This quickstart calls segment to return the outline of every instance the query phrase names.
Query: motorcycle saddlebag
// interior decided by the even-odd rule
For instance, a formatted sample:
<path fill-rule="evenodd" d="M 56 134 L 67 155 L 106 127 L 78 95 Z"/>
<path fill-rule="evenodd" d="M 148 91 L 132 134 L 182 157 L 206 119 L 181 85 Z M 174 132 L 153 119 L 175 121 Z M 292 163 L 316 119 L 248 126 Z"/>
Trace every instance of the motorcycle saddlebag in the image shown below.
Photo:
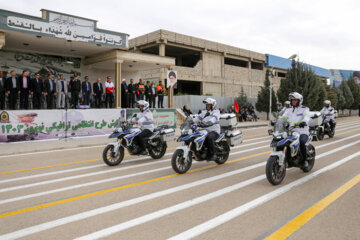
<path fill-rule="evenodd" d="M 235 130 L 231 131 L 228 131 L 226 135 L 228 142 L 230 146 L 234 146 L 238 144 L 242 143 L 242 134 L 240 130 Z"/>
<path fill-rule="evenodd" d="M 164 129 L 160 131 L 160 137 L 162 141 L 171 141 L 175 139 L 175 129 L 171 128 L 167 128 L 169 129 Z"/>

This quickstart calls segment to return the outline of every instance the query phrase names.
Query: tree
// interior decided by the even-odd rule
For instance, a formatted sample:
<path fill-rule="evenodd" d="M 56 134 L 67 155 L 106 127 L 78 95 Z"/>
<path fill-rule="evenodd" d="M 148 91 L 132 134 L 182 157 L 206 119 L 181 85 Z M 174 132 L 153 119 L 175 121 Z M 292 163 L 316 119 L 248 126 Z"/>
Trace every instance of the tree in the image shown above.
<path fill-rule="evenodd" d="M 358 109 L 360 102 L 360 86 L 356 81 L 352 74 L 348 79 L 347 84 L 352 94 L 353 98 L 353 102 L 350 108 L 350 110 L 349 114 L 351 115 L 351 110 L 354 109 L 354 110 Z"/>
<path fill-rule="evenodd" d="M 236 100 L 238 104 L 240 109 L 246 105 L 248 105 L 249 104 L 246 93 L 245 94 L 244 90 L 242 86 L 241 89 L 240 95 Z"/>
<path fill-rule="evenodd" d="M 335 108 L 333 109 L 337 109 L 337 105 L 338 99 L 337 93 L 332 89 L 331 88 L 331 87 L 327 85 L 325 88 L 326 90 L 327 95 L 327 99 L 331 101 L 331 105 Z"/>
<path fill-rule="evenodd" d="M 269 119 L 269 103 L 270 95 L 269 97 L 270 91 L 270 83 L 269 79 L 270 71 L 268 70 L 267 69 L 263 88 L 262 86 L 259 92 L 258 91 L 257 101 L 255 105 L 256 110 L 262 112 L 266 112 L 267 114 L 267 119 Z M 277 102 L 274 90 L 272 88 L 272 111 L 277 111 L 277 109 L 276 102 Z"/>
<path fill-rule="evenodd" d="M 279 101 L 283 102 L 288 100 L 288 96 L 290 92 L 297 92 L 303 95 L 303 104 L 310 108 L 312 110 L 319 110 L 323 107 L 323 102 L 327 97 L 324 83 L 320 80 L 319 80 L 314 72 L 309 66 L 297 61 L 293 60 L 291 69 L 289 69 L 286 75 L 286 78 L 281 80 L 280 87 L 277 94 Z"/>
<path fill-rule="evenodd" d="M 345 98 L 342 92 L 339 87 L 335 87 L 334 89 L 333 87 L 333 91 L 336 93 L 337 97 L 337 104 L 336 108 L 337 110 L 342 109 L 343 109 L 343 108 L 345 105 Z"/>
<path fill-rule="evenodd" d="M 343 109 L 350 109 L 354 101 L 354 99 L 351 91 L 347 83 L 347 81 L 343 81 L 340 85 L 339 88 L 343 95 L 345 99 L 345 102 L 340 109 L 343 111 L 345 110 Z"/>

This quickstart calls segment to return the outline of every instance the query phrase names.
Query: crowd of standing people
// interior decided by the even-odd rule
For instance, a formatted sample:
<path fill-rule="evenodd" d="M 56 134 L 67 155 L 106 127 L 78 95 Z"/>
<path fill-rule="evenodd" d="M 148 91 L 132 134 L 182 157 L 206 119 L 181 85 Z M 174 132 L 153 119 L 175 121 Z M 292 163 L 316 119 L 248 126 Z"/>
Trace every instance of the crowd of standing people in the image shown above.
<path fill-rule="evenodd" d="M 48 74 L 45 79 L 40 79 L 40 73 L 35 73 L 34 78 L 30 78 L 28 71 L 23 71 L 21 76 L 17 76 L 15 71 L 10 71 L 10 77 L 5 78 L 0 70 L 0 110 L 7 109 L 13 110 L 20 109 L 54 109 L 75 108 L 79 105 L 88 105 L 94 108 L 114 108 L 115 86 L 110 76 L 106 76 L 106 81 L 103 85 L 101 77 L 97 79 L 92 85 L 89 81 L 89 76 L 85 76 L 82 83 L 78 76 L 75 76 L 68 82 L 61 73 L 55 82 L 53 74 Z M 155 84 L 148 81 L 144 84 L 142 79 L 140 78 L 138 83 L 134 83 L 133 78 L 128 85 L 124 78 L 121 85 L 122 97 L 121 102 L 122 108 L 132 108 L 136 107 L 136 101 L 141 100 L 145 100 L 149 102 L 151 108 L 156 108 L 156 97 L 158 101 L 157 108 L 163 108 L 163 101 L 165 93 L 165 89 L 161 80 L 155 88 Z"/>
<path fill-rule="evenodd" d="M 164 108 L 163 103 L 164 96 L 165 92 L 165 88 L 161 80 L 157 86 L 152 82 L 147 81 L 145 86 L 142 79 L 140 78 L 138 83 L 134 83 L 133 79 L 130 79 L 129 85 L 124 78 L 122 81 L 121 88 L 121 97 L 122 95 L 121 104 L 121 108 L 132 108 L 136 107 L 136 102 L 140 100 L 146 100 L 149 104 L 150 108 L 156 108 L 156 98 L 158 99 L 157 104 L 157 108 Z"/>

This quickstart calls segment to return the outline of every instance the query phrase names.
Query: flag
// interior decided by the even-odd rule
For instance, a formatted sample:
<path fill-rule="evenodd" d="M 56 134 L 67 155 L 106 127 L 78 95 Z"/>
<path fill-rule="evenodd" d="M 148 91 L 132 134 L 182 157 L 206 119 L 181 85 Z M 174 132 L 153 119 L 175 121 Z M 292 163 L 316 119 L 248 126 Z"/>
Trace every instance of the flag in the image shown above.
<path fill-rule="evenodd" d="M 234 104 L 236 113 L 239 113 L 239 106 L 236 100 L 234 98 Z"/>

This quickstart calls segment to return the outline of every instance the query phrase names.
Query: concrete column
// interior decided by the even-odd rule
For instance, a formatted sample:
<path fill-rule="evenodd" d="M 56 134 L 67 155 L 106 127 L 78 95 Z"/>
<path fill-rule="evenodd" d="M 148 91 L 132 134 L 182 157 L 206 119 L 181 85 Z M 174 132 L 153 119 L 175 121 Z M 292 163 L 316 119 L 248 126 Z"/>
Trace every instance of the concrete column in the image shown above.
<path fill-rule="evenodd" d="M 166 47 L 165 43 L 160 43 L 159 46 L 159 56 L 165 56 L 165 45 Z"/>
<path fill-rule="evenodd" d="M 5 33 L 4 32 L 0 32 L 0 49 L 5 46 Z"/>
<path fill-rule="evenodd" d="M 123 60 L 116 60 L 115 63 L 115 98 L 115 108 L 121 108 L 121 72 Z"/>

